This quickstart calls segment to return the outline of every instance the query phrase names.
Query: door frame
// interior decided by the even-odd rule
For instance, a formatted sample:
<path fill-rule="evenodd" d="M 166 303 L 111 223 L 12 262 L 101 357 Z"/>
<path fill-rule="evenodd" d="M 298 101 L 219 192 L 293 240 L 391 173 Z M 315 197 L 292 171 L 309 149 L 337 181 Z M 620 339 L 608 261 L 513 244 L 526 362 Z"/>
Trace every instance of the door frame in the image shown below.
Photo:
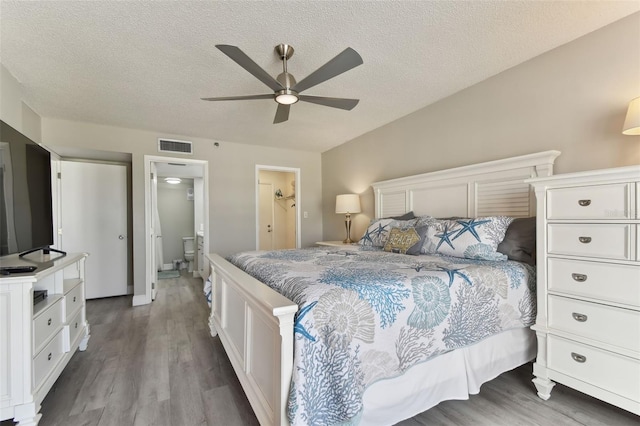
<path fill-rule="evenodd" d="M 203 238 L 203 249 L 206 254 L 209 250 L 209 182 L 208 161 L 204 160 L 189 159 L 181 157 L 173 157 L 144 155 L 145 216 L 145 293 L 140 295 L 135 295 L 133 301 L 134 306 L 151 303 L 153 291 L 152 285 L 154 278 L 151 270 L 153 265 L 151 242 L 152 204 L 151 195 L 152 187 L 151 183 L 152 179 L 150 175 L 153 168 L 151 164 L 166 163 L 183 163 L 203 166 Z"/>
<path fill-rule="evenodd" d="M 300 197 L 300 168 L 265 165 L 256 164 L 255 169 L 255 218 L 256 222 L 255 231 L 256 232 L 255 241 L 256 250 L 259 250 L 259 228 L 260 224 L 259 185 L 259 179 L 260 171 L 270 171 L 294 173 L 295 189 L 296 219 L 296 248 L 301 248 L 301 210 L 299 207 L 301 202 Z"/>

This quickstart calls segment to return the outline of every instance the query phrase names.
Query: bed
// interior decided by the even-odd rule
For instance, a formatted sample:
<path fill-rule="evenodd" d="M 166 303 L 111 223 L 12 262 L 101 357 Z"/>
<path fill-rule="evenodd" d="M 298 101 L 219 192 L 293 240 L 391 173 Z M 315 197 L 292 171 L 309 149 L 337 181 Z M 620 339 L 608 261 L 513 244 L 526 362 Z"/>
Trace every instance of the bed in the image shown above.
<path fill-rule="evenodd" d="M 482 383 L 535 358 L 535 336 L 526 326 L 532 322 L 532 312 L 522 300 L 531 300 L 533 268 L 510 261 L 480 261 L 457 258 L 401 255 L 373 249 L 357 251 L 330 250 L 326 248 L 270 253 L 242 253 L 226 259 L 210 253 L 212 307 L 209 323 L 212 335 L 218 335 L 259 421 L 264 425 L 288 425 L 290 415 L 294 424 L 392 424 L 426 410 L 444 400 L 465 398 L 478 392 Z M 535 212 L 534 197 L 524 179 L 551 175 L 557 150 L 534 154 L 381 182 L 373 184 L 376 219 L 396 216 L 412 211 L 421 216 L 476 218 L 500 216 L 529 217 Z M 391 274 L 390 282 L 398 281 L 398 274 L 419 288 L 425 273 L 430 272 L 430 280 L 451 290 L 450 311 L 457 312 L 457 321 L 418 312 L 418 304 L 400 307 L 392 296 L 383 310 L 374 292 L 365 295 L 346 285 L 328 288 L 329 295 L 313 297 L 292 285 L 312 279 L 303 272 L 315 271 L 317 281 L 328 285 L 327 270 L 316 269 L 322 264 L 330 265 L 329 271 L 346 271 L 356 258 L 378 266 L 378 275 Z M 479 324 L 478 316 L 470 319 L 459 307 L 469 291 L 483 292 L 475 267 L 487 262 L 506 268 L 502 282 L 493 283 L 493 293 L 471 310 L 482 317 L 498 316 L 485 322 L 494 324 L 494 332 L 461 339 L 452 331 L 455 321 Z M 322 322 L 310 325 L 306 320 L 312 317 L 324 320 L 331 317 L 330 307 L 341 305 L 357 307 L 364 323 L 375 322 L 380 329 L 365 327 L 347 340 L 356 342 L 343 352 L 337 350 L 346 340 L 342 337 L 331 340 Z M 373 342 L 372 335 L 390 332 L 396 322 L 400 324 L 412 324 L 424 334 L 436 333 L 442 338 L 428 341 L 422 336 L 387 337 L 393 347 L 386 352 Z M 300 389 L 306 387 L 335 388 L 329 403 Z M 301 343 L 314 340 L 333 341 L 325 348 L 311 350 Z M 326 363 L 318 368 L 304 362 L 303 352 L 310 359 Z M 406 352 L 400 341 L 422 349 L 413 353 Z M 332 283 L 353 281 L 355 276 L 346 274 Z M 514 303 L 501 305 L 497 292 Z M 376 372 L 374 368 L 358 369 L 363 362 L 381 368 Z M 332 368 L 337 377 L 319 377 Z M 412 300 L 403 289 L 398 299 Z M 368 312 L 361 299 L 372 303 Z M 264 283 L 255 278 L 261 270 Z M 394 351 L 399 362 L 390 362 Z M 328 359 L 342 366 L 326 364 Z"/>

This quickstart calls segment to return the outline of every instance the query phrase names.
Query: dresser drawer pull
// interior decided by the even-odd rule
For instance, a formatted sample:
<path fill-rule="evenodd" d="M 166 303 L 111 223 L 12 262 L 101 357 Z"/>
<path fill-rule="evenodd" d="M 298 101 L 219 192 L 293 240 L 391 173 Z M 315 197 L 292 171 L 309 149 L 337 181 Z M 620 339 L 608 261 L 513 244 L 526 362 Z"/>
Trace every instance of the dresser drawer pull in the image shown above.
<path fill-rule="evenodd" d="M 587 275 L 584 274 L 572 273 L 572 278 L 577 282 L 585 282 L 587 279 Z"/>
<path fill-rule="evenodd" d="M 581 236 L 580 238 L 579 236 L 579 241 L 584 244 L 587 244 L 591 242 L 592 240 L 592 238 L 591 237 L 587 237 Z"/>
<path fill-rule="evenodd" d="M 78 322 L 75 323 L 75 327 L 77 330 L 78 326 Z"/>
<path fill-rule="evenodd" d="M 583 200 L 578 200 L 578 204 L 581 206 L 585 207 L 590 205 L 591 204 L 591 200 L 589 199 L 581 199 Z"/>
<path fill-rule="evenodd" d="M 582 314 L 573 312 L 575 313 L 572 313 L 572 316 L 576 321 L 581 322 L 586 322 L 588 318 L 587 315 Z"/>
<path fill-rule="evenodd" d="M 76 296 L 73 297 L 73 302 L 76 302 Z"/>
<path fill-rule="evenodd" d="M 49 327 L 51 325 L 52 321 L 51 317 L 50 319 L 49 317 L 47 324 Z"/>
<path fill-rule="evenodd" d="M 50 361 L 52 357 L 52 353 L 49 353 L 47 359 Z"/>
<path fill-rule="evenodd" d="M 586 356 L 578 354 L 574 352 L 572 352 L 571 355 L 574 361 L 575 360 L 577 362 L 582 363 L 586 362 Z"/>

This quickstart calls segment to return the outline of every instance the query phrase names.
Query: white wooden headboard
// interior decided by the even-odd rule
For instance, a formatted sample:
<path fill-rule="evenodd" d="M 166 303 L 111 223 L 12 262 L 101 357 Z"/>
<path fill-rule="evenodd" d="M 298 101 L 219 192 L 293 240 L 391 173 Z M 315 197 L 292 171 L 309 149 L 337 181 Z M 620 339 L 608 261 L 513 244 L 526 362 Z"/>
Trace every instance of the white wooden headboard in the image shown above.
<path fill-rule="evenodd" d="M 472 217 L 503 215 L 515 217 L 526 217 L 535 215 L 535 196 L 533 191 L 524 180 L 534 177 L 552 176 L 554 160 L 562 153 L 556 150 L 537 153 L 460 167 L 384 181 L 373 183 L 375 199 L 375 218 L 394 216 L 412 211 L 417 215 L 430 215 L 436 217 L 447 217 L 451 216 Z"/>

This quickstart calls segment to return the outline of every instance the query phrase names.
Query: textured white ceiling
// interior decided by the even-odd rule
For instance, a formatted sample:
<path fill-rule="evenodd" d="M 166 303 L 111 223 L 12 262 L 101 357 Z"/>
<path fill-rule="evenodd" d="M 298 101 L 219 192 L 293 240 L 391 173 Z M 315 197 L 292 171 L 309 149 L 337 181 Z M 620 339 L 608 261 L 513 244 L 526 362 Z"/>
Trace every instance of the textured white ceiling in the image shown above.
<path fill-rule="evenodd" d="M 23 84 L 27 103 L 42 116 L 92 122 L 218 140 L 322 152 L 412 112 L 518 64 L 639 10 L 640 1 L 303 1 L 166 1 L 160 2 L 82 1 L 2 1 L 0 5 L 0 61 Z M 289 122 L 272 125 L 277 104 L 270 100 L 206 102 L 198 98 L 269 93 L 272 91 L 215 48 L 215 44 L 235 44 L 273 76 L 281 73 L 281 63 L 272 49 L 279 43 L 289 43 L 296 49 L 288 70 L 300 80 L 349 46 L 359 52 L 365 64 L 304 92 L 309 95 L 360 98 L 360 104 L 350 112 L 301 102 L 292 106 Z"/>

